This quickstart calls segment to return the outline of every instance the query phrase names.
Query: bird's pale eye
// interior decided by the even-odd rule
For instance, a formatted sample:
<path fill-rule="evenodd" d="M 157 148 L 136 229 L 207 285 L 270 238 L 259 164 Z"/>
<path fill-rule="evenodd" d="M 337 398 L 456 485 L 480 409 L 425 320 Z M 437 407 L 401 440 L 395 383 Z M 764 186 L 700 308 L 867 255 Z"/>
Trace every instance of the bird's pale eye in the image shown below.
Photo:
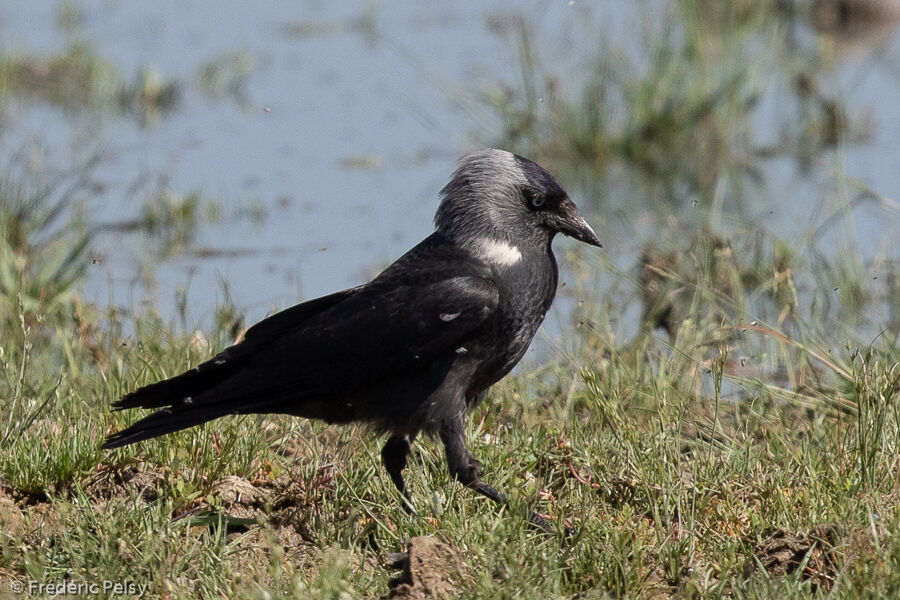
<path fill-rule="evenodd" d="M 529 206 L 533 209 L 540 209 L 545 205 L 546 199 L 544 195 L 532 188 L 528 187 L 523 187 L 522 193 Z"/>

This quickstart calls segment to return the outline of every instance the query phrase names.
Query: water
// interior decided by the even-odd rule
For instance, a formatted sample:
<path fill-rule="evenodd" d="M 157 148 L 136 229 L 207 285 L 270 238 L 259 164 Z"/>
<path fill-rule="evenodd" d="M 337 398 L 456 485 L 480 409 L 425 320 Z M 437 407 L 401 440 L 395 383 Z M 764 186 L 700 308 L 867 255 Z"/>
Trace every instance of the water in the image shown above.
<path fill-rule="evenodd" d="M 3 147 L 7 151 L 20 141 L 39 136 L 59 163 L 101 149 L 104 157 L 93 178 L 103 186 L 88 207 L 95 222 L 123 221 L 137 217 L 142 196 L 131 191 L 137 178 L 163 178 L 170 188 L 183 194 L 195 190 L 222 203 L 226 219 L 201 228 L 191 253 L 154 265 L 153 284 L 148 290 L 135 273 L 150 243 L 138 236 L 108 233 L 97 239 L 95 250 L 106 258 L 92 266 L 84 292 L 88 301 L 136 308 L 143 299 L 169 319 L 174 313 L 176 288 L 188 286 L 188 324 L 208 324 L 214 307 L 224 299 L 222 281 L 228 282 L 231 302 L 246 310 L 250 322 L 277 308 L 363 282 L 429 233 L 439 191 L 460 154 L 496 136 L 500 123 L 471 100 L 479 86 L 518 80 L 515 49 L 486 26 L 514 13 L 509 3 L 473 1 L 442 5 L 414 2 L 372 3 L 311 1 L 292 3 L 275 0 L 225 4 L 209 1 L 135 3 L 112 0 L 79 1 L 79 33 L 128 78 L 145 66 L 186 82 L 185 95 L 175 110 L 147 128 L 129 117 L 110 117 L 84 131 L 84 119 L 24 99 L 15 110 Z M 828 158 L 885 196 L 900 188 L 900 105 L 888 99 L 900 97 L 899 46 L 896 37 L 879 46 L 876 55 L 847 61 L 838 72 L 851 113 L 870 112 L 874 126 L 871 142 L 843 148 L 841 156 Z M 576 82 L 585 57 L 578 53 L 597 27 L 635 26 L 636 19 L 624 2 L 532 2 L 515 3 L 515 12 L 529 15 L 545 65 L 551 61 L 562 80 Z M 805 178 L 790 161 L 774 161 L 766 167 L 769 189 L 778 190 L 769 207 L 759 207 L 759 224 L 785 236 L 809 229 L 834 183 L 822 174 Z M 43 54 L 65 48 L 66 35 L 57 24 L 58 2 L 44 0 L 0 4 L 2 46 Z M 241 49 L 253 57 L 256 66 L 244 84 L 244 102 L 211 98 L 190 84 L 201 64 Z M 896 215 L 864 206 L 854 214 L 854 224 L 867 256 L 895 252 Z M 624 265 L 636 262 L 639 245 L 625 234 L 605 227 L 615 219 L 601 211 L 595 220 L 599 234 Z M 268 215 L 260 222 L 227 216 L 257 206 Z"/>

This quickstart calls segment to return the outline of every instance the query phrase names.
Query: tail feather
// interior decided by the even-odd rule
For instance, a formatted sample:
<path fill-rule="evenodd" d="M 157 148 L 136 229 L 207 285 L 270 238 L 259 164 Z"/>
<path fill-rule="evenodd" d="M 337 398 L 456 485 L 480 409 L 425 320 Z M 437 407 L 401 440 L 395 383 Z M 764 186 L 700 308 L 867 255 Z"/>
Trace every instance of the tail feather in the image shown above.
<path fill-rule="evenodd" d="M 217 418 L 226 415 L 227 411 L 216 410 L 212 405 L 193 407 L 177 407 L 160 410 L 140 420 L 123 430 L 108 436 L 101 448 L 106 449 L 117 448 L 191 427 Z"/>
<path fill-rule="evenodd" d="M 242 361 L 231 360 L 226 355 L 227 350 L 216 357 L 192 369 L 174 377 L 148 385 L 126 395 L 112 405 L 117 410 L 132 408 L 160 408 L 180 403 L 186 398 L 196 396 L 219 384 L 232 375 Z"/>
<path fill-rule="evenodd" d="M 283 400 L 288 391 L 281 389 L 281 398 L 271 382 L 266 386 L 268 400 L 258 400 L 260 387 L 254 383 L 256 376 L 249 372 L 254 354 L 261 353 L 264 361 L 272 358 L 271 349 L 273 341 L 288 333 L 296 335 L 309 320 L 339 304 L 364 288 L 359 286 L 300 304 L 280 312 L 256 324 L 245 333 L 244 340 L 224 350 L 199 366 L 174 377 L 144 387 L 125 395 L 112 406 L 117 410 L 136 408 L 161 409 L 119 432 L 109 436 L 102 447 L 106 449 L 116 448 L 190 427 L 229 414 L 261 413 L 284 410 Z M 294 377 L 293 395 L 298 384 Z"/>
<path fill-rule="evenodd" d="M 146 386 L 124 396 L 112 406 L 117 410 L 137 408 L 161 409 L 136 422 L 129 427 L 108 437 L 102 448 L 107 449 L 116 448 L 197 425 L 237 411 L 233 402 L 229 402 L 214 390 L 224 382 L 238 372 L 246 359 L 246 354 L 237 352 L 232 347 L 197 367 L 174 377 Z"/>

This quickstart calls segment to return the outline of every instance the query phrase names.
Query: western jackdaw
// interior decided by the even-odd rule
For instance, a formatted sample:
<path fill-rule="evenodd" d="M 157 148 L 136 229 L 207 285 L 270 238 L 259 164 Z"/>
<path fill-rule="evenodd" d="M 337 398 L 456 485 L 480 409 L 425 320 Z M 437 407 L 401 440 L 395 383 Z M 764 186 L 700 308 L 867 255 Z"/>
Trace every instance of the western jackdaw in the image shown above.
<path fill-rule="evenodd" d="M 366 284 L 303 303 L 270 316 L 247 330 L 243 340 L 181 375 L 133 391 L 114 404 L 115 409 L 142 408 L 159 410 L 107 438 L 103 448 L 115 448 L 190 427 L 230 414 L 283 413 L 335 423 L 362 422 L 389 436 L 381 452 L 385 469 L 408 503 L 408 495 L 402 474 L 413 439 L 420 431 L 441 437 L 450 474 L 461 483 L 500 503 L 507 501 L 503 495 L 480 480 L 481 466 L 465 445 L 466 413 L 523 357 L 554 298 L 559 270 L 550 244 L 558 232 L 598 247 L 599 239 L 555 178 L 534 162 L 503 150 L 489 149 L 464 156 L 444 189 L 434 222 L 437 230 Z M 532 513 L 532 521 L 546 528 L 547 524 Z"/>

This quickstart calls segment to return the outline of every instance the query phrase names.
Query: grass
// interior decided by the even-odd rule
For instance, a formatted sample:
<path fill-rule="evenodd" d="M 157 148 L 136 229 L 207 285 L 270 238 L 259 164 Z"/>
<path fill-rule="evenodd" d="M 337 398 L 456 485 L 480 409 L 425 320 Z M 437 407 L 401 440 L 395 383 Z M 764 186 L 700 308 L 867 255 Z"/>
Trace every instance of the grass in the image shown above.
<path fill-rule="evenodd" d="M 407 475 L 417 513 L 408 516 L 380 463 L 380 442 L 358 427 L 340 428 L 284 417 L 232 417 L 110 453 L 98 450 L 103 437 L 137 419 L 138 412 L 109 413 L 108 403 L 135 388 L 181 372 L 233 342 L 243 324 L 238 308 L 221 306 L 211 330 L 169 324 L 151 313 L 137 315 L 86 305 L 77 294 L 92 236 L 103 231 L 147 231 L 169 247 L 189 246 L 197 227 L 216 211 L 200 192 L 182 196 L 162 186 L 135 223 L 82 225 L 72 187 L 5 174 L 0 179 L 0 324 L 0 598 L 16 583 L 127 582 L 148 586 L 147 598 L 385 598 L 397 572 L 384 559 L 417 536 L 434 536 L 452 549 L 460 566 L 448 576 L 462 598 L 880 598 L 900 595 L 900 522 L 896 460 L 900 434 L 900 282 L 895 255 L 863 260 L 848 220 L 860 202 L 875 200 L 890 219 L 897 205 L 834 169 L 828 173 L 840 191 L 819 225 L 795 239 L 781 239 L 748 217 L 766 191 L 758 181 L 761 163 L 776 156 L 819 167 L 832 162 L 827 152 L 852 137 L 852 121 L 827 85 L 829 72 L 812 49 L 791 46 L 792 2 L 694 2 L 668 4 L 666 19 L 645 18 L 645 59 L 623 56 L 605 36 L 577 94 L 564 94 L 542 66 L 526 24 L 513 31 L 522 68 L 521 87 L 491 100 L 504 127 L 498 143 L 549 164 L 584 197 L 609 187 L 624 220 L 651 222 L 651 239 L 625 228 L 636 266 L 624 268 L 606 255 L 566 254 L 571 270 L 561 296 L 573 305 L 572 315 L 542 363 L 506 378 L 470 416 L 469 441 L 489 481 L 512 496 L 503 509 L 449 481 L 439 443 L 418 439 Z M 129 87 L 84 45 L 73 45 L 59 57 L 0 57 L 0 93 L 75 100 L 79 107 L 111 103 L 125 89 L 166 89 L 151 76 Z M 778 126 L 777 144 L 756 137 L 757 97 L 773 86 L 787 94 L 791 117 Z M 201 85 L 210 95 L 239 94 L 247 57 L 230 54 L 235 78 L 224 63 L 201 70 Z M 524 520 L 532 507 L 556 525 L 554 535 L 533 530 Z M 837 228 L 841 252 L 824 251 L 830 229 Z"/>
<path fill-rule="evenodd" d="M 101 437 L 135 419 L 132 413 L 107 413 L 106 401 L 199 362 L 230 341 L 226 331 L 182 335 L 148 316 L 134 321 L 135 335 L 121 338 L 122 316 L 95 313 L 92 335 L 74 320 L 41 321 L 20 306 L 18 333 L 2 339 L 2 412 L 0 574 L 24 581 L 130 581 L 149 584 L 151 597 L 381 597 L 394 573 L 383 565 L 383 556 L 414 536 L 435 535 L 460 553 L 466 568 L 458 592 L 463 597 L 571 598 L 576 597 L 809 597 L 818 595 L 892 597 L 899 589 L 896 451 L 900 436 L 900 352 L 885 336 L 835 353 L 820 344 L 815 327 L 797 324 L 789 336 L 761 322 L 725 321 L 709 300 L 722 302 L 713 276 L 704 278 L 672 338 L 658 332 L 622 346 L 607 323 L 615 319 L 603 295 L 580 309 L 588 326 L 579 350 L 559 354 L 542 368 L 507 378 L 472 415 L 469 436 L 474 453 L 486 464 L 486 478 L 512 494 L 512 506 L 503 510 L 449 481 L 438 444 L 419 440 L 408 475 L 418 515 L 407 516 L 379 462 L 379 444 L 359 429 L 331 427 L 287 418 L 230 418 L 115 452 L 99 452 Z M 560 532 L 549 536 L 529 528 L 523 519 L 528 506 L 550 516 Z M 749 356 L 760 370 L 740 368 L 739 356 Z M 94 310 L 80 305 L 65 314 L 81 314 Z"/>
<path fill-rule="evenodd" d="M 41 55 L 18 51 L 0 51 L 0 108 L 18 100 L 37 101 L 56 106 L 69 114 L 103 115 L 108 114 L 131 117 L 148 129 L 178 107 L 187 90 L 194 90 L 212 99 L 228 99 L 246 107 L 245 85 L 255 66 L 255 59 L 247 51 L 237 51 L 217 57 L 199 66 L 191 81 L 168 78 L 154 68 L 142 68 L 130 77 L 118 72 L 113 63 L 99 54 L 95 47 L 86 42 L 76 19 L 66 28 L 67 46 L 59 52 Z"/>

